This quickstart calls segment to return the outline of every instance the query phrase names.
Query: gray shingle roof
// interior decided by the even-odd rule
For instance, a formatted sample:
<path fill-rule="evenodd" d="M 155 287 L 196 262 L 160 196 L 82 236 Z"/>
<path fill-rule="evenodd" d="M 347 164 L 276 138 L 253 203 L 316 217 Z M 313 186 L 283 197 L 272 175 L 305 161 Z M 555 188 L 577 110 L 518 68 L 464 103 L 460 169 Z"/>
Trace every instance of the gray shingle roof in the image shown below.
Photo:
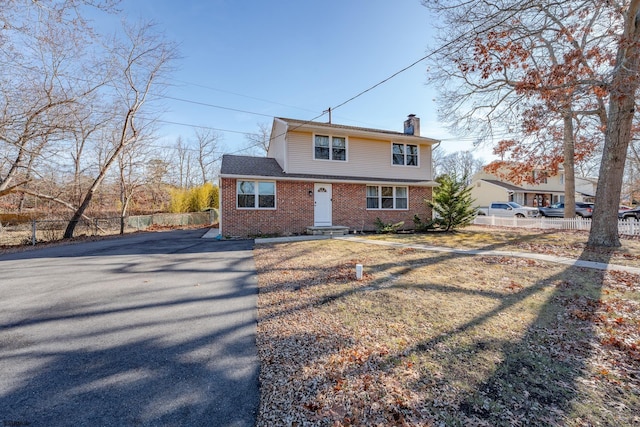
<path fill-rule="evenodd" d="M 483 179 L 482 181 L 488 182 L 493 184 L 504 188 L 511 191 L 523 192 L 526 191 L 525 189 L 511 184 L 496 180 Z"/>
<path fill-rule="evenodd" d="M 329 175 L 299 174 L 288 174 L 284 172 L 275 159 L 264 157 L 241 156 L 233 155 L 223 155 L 220 176 L 265 177 L 287 179 L 344 181 L 381 182 L 413 183 L 416 184 L 429 182 L 424 180 L 398 179 Z"/>
<path fill-rule="evenodd" d="M 279 177 L 286 176 L 280 166 L 274 158 L 231 155 L 223 155 L 221 167 L 221 175 L 235 175 L 258 176 L 268 176 Z"/>

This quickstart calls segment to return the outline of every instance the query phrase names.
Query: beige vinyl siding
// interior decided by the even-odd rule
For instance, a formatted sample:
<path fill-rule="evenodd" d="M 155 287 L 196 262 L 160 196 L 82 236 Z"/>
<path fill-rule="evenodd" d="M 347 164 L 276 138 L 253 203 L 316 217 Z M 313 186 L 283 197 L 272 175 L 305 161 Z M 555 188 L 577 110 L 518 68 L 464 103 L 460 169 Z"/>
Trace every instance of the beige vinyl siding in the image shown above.
<path fill-rule="evenodd" d="M 474 206 L 487 207 L 491 202 L 504 201 L 508 201 L 509 194 L 507 190 L 503 188 L 485 181 L 477 181 L 472 184 L 471 197 L 475 199 Z"/>
<path fill-rule="evenodd" d="M 547 177 L 547 182 L 533 185 L 527 183 L 523 183 L 522 187 L 528 190 L 539 192 L 549 191 L 560 192 L 564 192 L 564 184 L 560 182 L 560 174 Z"/>
<path fill-rule="evenodd" d="M 367 139 L 360 137 L 351 137 L 346 133 L 320 133 L 325 135 L 347 137 L 347 161 L 314 160 L 313 133 L 290 132 L 287 139 L 288 173 L 296 173 L 383 178 L 432 180 L 431 167 L 430 144 L 419 145 L 419 166 L 392 166 L 391 148 L 392 140 L 381 140 Z"/>
<path fill-rule="evenodd" d="M 267 157 L 275 158 L 279 165 L 286 171 L 286 166 L 285 162 L 286 158 L 286 135 L 287 127 L 286 123 L 276 119 L 273 124 L 271 136 L 272 140 L 270 142 Z"/>

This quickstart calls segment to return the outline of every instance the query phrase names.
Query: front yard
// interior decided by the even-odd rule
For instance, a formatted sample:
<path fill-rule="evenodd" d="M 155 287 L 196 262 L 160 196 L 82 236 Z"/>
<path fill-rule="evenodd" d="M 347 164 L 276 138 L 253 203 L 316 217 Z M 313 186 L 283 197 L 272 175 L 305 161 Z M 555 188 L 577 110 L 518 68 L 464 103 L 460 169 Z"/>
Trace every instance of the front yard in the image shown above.
<path fill-rule="evenodd" d="M 261 361 L 261 400 L 258 425 L 271 425 L 405 425 L 418 426 L 441 425 L 640 425 L 640 276 L 622 272 L 605 272 L 520 258 L 489 256 L 465 256 L 334 240 L 258 245 L 254 253 L 259 275 L 258 348 Z M 621 250 L 585 252 L 586 233 L 511 231 L 474 227 L 454 235 L 438 234 L 372 237 L 438 246 L 538 252 L 640 267 L 640 241 L 624 240 Z M 366 272 L 362 281 L 355 281 L 355 266 L 362 263 Z"/>

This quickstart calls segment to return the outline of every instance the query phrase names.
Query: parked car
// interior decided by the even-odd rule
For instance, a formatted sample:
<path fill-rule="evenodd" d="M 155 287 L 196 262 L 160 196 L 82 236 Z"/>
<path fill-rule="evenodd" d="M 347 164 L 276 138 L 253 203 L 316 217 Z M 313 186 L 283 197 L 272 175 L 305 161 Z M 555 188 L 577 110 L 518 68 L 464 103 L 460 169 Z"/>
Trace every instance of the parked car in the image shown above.
<path fill-rule="evenodd" d="M 483 207 L 477 208 L 477 215 L 484 215 L 506 217 L 517 217 L 521 218 L 528 217 L 534 217 L 538 216 L 538 209 L 532 207 L 522 206 L 514 202 L 493 202 L 487 207 Z"/>
<path fill-rule="evenodd" d="M 637 207 L 625 210 L 619 210 L 618 215 L 619 219 L 635 219 L 640 220 L 640 206 L 637 206 Z"/>
<path fill-rule="evenodd" d="M 539 208 L 540 216 L 553 217 L 557 217 L 564 218 L 564 203 L 557 203 L 547 207 L 543 207 Z M 584 218 L 588 218 L 592 217 L 593 209 L 593 204 L 584 202 L 576 202 L 576 208 L 575 206 L 576 216 Z"/>

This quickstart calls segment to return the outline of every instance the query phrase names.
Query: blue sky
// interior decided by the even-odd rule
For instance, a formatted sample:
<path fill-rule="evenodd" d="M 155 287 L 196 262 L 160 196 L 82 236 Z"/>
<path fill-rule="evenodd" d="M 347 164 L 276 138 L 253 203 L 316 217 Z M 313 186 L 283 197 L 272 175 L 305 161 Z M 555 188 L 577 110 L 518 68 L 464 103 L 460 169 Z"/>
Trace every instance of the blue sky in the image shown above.
<path fill-rule="evenodd" d="M 172 87 L 167 92 L 168 96 L 227 108 L 216 108 L 185 102 L 167 100 L 162 120 L 171 122 L 222 129 L 222 144 L 226 152 L 235 152 L 247 144 L 242 132 L 256 132 L 258 123 L 271 123 L 274 115 L 307 120 L 316 117 L 329 107 L 334 107 L 423 57 L 433 42 L 432 18 L 418 0 L 279 0 L 267 1 L 245 0 L 122 0 L 121 9 L 132 21 L 141 18 L 154 20 L 168 37 L 179 44 L 182 58 L 178 62 Z M 406 116 L 411 113 L 421 117 L 421 135 L 444 140 L 441 146 L 447 152 L 472 149 L 471 141 L 460 142 L 448 135 L 437 119 L 436 91 L 426 85 L 426 63 L 422 62 L 385 83 L 334 111 L 333 123 L 401 131 Z M 187 141 L 193 137 L 193 127 L 165 124 L 158 132 L 163 145 L 172 145 L 180 134 Z M 328 121 L 326 114 L 317 121 Z M 228 110 L 242 110 L 256 114 Z"/>

